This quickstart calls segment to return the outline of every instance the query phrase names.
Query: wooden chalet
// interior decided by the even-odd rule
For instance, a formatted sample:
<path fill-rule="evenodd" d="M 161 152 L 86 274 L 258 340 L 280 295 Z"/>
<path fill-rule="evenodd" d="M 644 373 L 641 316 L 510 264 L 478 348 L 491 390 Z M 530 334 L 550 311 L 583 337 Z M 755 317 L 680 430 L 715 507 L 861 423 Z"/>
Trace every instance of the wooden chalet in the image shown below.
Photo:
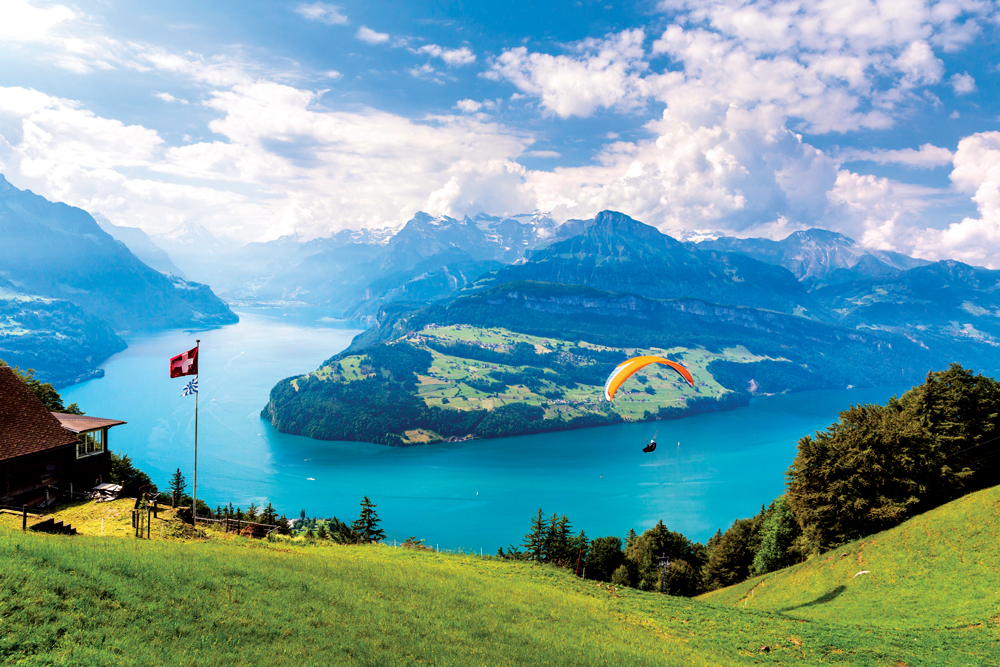
<path fill-rule="evenodd" d="M 0 366 L 0 477 L 0 504 L 38 506 L 51 502 L 72 491 L 79 492 L 89 491 L 98 484 L 109 481 L 110 457 L 108 446 L 109 428 L 126 422 L 80 415 L 49 412 L 41 402 L 9 367 Z"/>

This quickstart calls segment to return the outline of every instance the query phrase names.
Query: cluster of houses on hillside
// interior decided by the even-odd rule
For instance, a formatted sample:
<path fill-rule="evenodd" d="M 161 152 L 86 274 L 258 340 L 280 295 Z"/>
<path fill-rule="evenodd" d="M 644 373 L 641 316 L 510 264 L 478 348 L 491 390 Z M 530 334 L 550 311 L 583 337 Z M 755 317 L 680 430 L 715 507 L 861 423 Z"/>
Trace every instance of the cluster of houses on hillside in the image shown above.
<path fill-rule="evenodd" d="M 37 507 L 52 504 L 58 499 L 90 491 L 96 486 L 109 482 L 111 460 L 108 445 L 109 429 L 126 422 L 83 415 L 50 412 L 44 405 L 9 367 L 0 366 L 0 479 L 0 505 Z"/>

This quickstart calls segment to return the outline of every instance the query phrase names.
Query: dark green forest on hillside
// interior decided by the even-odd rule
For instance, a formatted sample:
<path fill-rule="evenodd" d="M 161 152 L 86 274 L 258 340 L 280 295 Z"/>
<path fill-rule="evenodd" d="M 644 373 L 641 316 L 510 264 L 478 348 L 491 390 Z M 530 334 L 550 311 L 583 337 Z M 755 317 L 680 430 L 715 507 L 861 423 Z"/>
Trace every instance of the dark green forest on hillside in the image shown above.
<path fill-rule="evenodd" d="M 546 518 L 541 511 L 532 519 L 523 543 L 499 552 L 503 558 L 555 563 L 573 568 L 577 558 L 586 566 L 586 577 L 647 590 L 691 596 L 736 584 L 749 578 L 787 567 L 808 557 L 898 525 L 915 516 L 975 491 L 1000 484 L 996 462 L 1000 452 L 1000 383 L 952 363 L 946 371 L 928 373 L 926 381 L 883 405 L 855 405 L 842 412 L 838 421 L 820 433 L 800 438 L 797 456 L 787 472 L 787 491 L 753 517 L 737 519 L 726 531 L 718 531 L 704 546 L 659 523 L 640 535 L 631 530 L 625 540 L 610 535 L 589 540 L 583 532 L 572 534 L 567 516 Z"/>

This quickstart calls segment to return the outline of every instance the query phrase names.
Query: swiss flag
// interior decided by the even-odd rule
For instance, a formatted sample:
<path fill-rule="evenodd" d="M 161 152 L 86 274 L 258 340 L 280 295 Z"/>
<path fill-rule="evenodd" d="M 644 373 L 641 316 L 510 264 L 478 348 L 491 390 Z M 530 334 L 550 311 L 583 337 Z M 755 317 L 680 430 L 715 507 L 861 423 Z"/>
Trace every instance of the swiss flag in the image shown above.
<path fill-rule="evenodd" d="M 198 375 L 198 346 L 190 350 L 170 359 L 170 377 L 172 378 L 190 375 Z"/>

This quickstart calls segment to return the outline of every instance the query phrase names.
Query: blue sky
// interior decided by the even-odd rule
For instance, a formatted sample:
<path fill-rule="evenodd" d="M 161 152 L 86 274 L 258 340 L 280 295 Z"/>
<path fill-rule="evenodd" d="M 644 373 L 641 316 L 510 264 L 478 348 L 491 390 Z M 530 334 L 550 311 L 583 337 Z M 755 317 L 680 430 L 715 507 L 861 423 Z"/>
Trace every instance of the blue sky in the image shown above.
<path fill-rule="evenodd" d="M 997 5 L 981 0 L 768 2 L 447 2 L 149 2 L 137 3 L 0 0 L 0 170 L 14 184 L 156 234 L 190 223 L 246 241 L 296 233 L 306 239 L 348 227 L 400 225 L 419 210 L 448 215 L 548 211 L 558 220 L 590 217 L 603 208 L 618 209 L 678 237 L 705 231 L 776 237 L 813 225 L 840 231 L 868 245 L 932 258 L 950 257 L 1000 267 L 1000 145 L 998 97 Z"/>

